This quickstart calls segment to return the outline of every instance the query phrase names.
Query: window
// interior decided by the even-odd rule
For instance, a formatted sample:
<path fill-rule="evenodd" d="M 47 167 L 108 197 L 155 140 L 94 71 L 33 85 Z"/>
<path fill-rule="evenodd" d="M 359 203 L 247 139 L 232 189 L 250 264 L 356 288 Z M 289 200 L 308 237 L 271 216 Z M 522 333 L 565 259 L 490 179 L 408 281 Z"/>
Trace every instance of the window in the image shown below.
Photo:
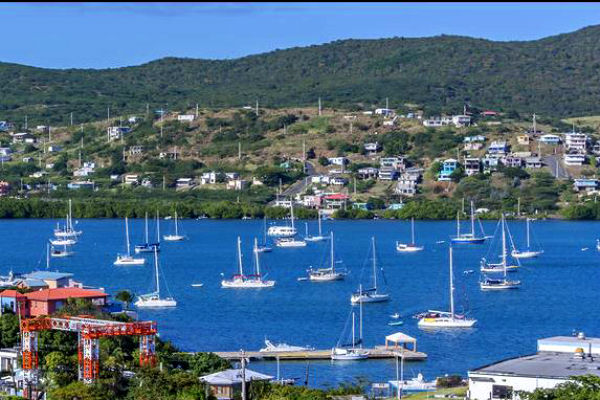
<path fill-rule="evenodd" d="M 494 385 L 492 387 L 492 399 L 512 399 L 512 386 Z"/>

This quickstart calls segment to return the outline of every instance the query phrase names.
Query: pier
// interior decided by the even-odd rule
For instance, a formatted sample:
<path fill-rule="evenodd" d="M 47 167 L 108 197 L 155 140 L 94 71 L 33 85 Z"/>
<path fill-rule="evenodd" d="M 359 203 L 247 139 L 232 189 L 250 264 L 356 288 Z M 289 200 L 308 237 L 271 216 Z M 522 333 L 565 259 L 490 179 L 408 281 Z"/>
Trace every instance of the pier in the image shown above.
<path fill-rule="evenodd" d="M 331 348 L 324 350 L 317 350 L 295 351 L 286 352 L 282 351 L 274 352 L 244 351 L 245 358 L 252 360 L 263 360 L 267 361 L 279 359 L 292 361 L 309 360 L 331 360 Z M 369 351 L 368 359 L 390 359 L 395 358 L 400 351 L 392 348 L 387 348 L 384 346 L 375 346 L 374 348 L 364 349 Z M 405 349 L 402 352 L 405 361 L 424 361 L 427 357 L 426 353 Z M 240 351 L 232 352 L 212 352 L 225 360 L 239 360 L 242 355 Z"/>

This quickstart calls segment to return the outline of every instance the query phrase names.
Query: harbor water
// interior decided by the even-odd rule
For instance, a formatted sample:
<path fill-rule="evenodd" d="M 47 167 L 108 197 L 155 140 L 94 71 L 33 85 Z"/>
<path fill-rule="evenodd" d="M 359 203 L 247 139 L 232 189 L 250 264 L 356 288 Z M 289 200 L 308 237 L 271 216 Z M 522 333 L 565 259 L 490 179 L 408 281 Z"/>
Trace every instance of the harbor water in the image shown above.
<path fill-rule="evenodd" d="M 180 220 L 180 231 L 190 239 L 182 242 L 162 242 L 160 257 L 162 290 L 171 294 L 179 302 L 175 309 L 139 311 L 139 318 L 157 320 L 161 338 L 170 340 L 184 351 L 216 351 L 257 350 L 264 346 L 265 337 L 274 342 L 328 349 L 336 345 L 351 311 L 350 296 L 360 283 L 369 287 L 372 274 L 369 253 L 372 235 L 376 238 L 378 259 L 383 269 L 382 290 L 391 294 L 391 302 L 363 305 L 364 346 L 384 345 L 385 335 L 400 331 L 417 338 L 418 350 L 428 354 L 427 361 L 405 363 L 405 377 L 410 378 L 420 372 L 429 380 L 444 374 L 465 374 L 469 370 L 504 358 L 536 352 L 536 339 L 554 335 L 570 335 L 573 330 L 582 330 L 589 336 L 600 336 L 598 285 L 600 281 L 600 255 L 595 246 L 600 226 L 597 222 L 536 221 L 531 224 L 535 244 L 539 243 L 545 252 L 537 259 L 521 260 L 522 268 L 509 276 L 522 282 L 520 289 L 496 292 L 482 292 L 479 288 L 479 263 L 490 245 L 457 245 L 454 252 L 455 300 L 457 311 L 467 310 L 478 321 L 473 329 L 434 332 L 418 329 L 414 314 L 429 309 L 448 310 L 448 238 L 456 232 L 453 221 L 415 221 L 416 243 L 426 246 L 424 251 L 402 255 L 395 250 L 395 240 L 410 242 L 410 221 L 323 221 L 324 234 L 334 230 L 337 267 L 346 267 L 350 272 L 344 281 L 321 283 L 299 281 L 309 267 L 328 267 L 329 242 L 310 243 L 304 248 L 273 248 L 273 252 L 261 254 L 262 269 L 277 285 L 270 289 L 222 289 L 219 282 L 237 271 L 236 240 L 241 235 L 245 273 L 252 270 L 252 242 L 256 236 L 262 242 L 263 220 L 216 221 L 212 220 Z M 51 260 L 51 270 L 73 273 L 75 279 L 91 286 L 104 287 L 111 295 L 125 288 L 139 295 L 153 290 L 153 259 L 149 253 L 145 267 L 113 267 L 116 254 L 125 252 L 124 225 L 122 220 L 80 220 L 75 228 L 84 231 L 72 257 Z M 46 243 L 56 224 L 57 220 L 2 220 L 0 232 L 3 258 L 0 273 L 4 275 L 11 271 L 26 272 L 45 268 Z M 395 360 L 348 361 L 281 362 L 281 375 L 304 382 L 308 374 L 308 385 L 324 387 L 361 378 L 374 383 L 395 379 Z M 517 245 L 525 243 L 525 222 L 509 220 L 508 225 Z M 130 228 L 132 246 L 143 241 L 144 220 L 131 220 Z M 249 368 L 275 376 L 276 363 L 252 361 Z M 389 326 L 390 314 L 401 313 L 404 326 Z M 173 222 L 161 220 L 161 234 L 171 233 Z M 486 234 L 494 233 L 497 221 L 484 221 Z M 309 221 L 311 233 L 316 234 L 316 221 Z M 298 231 L 304 232 L 304 221 L 297 221 Z M 150 221 L 150 237 L 155 236 L 154 223 Z M 203 287 L 191 287 L 195 283 L 204 283 Z"/>

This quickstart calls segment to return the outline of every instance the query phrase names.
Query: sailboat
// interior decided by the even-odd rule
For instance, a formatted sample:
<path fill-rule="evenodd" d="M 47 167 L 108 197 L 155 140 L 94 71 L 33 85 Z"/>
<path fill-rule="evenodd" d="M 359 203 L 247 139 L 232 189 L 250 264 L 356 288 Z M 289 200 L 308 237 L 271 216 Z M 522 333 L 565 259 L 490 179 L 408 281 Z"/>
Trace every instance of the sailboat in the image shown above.
<path fill-rule="evenodd" d="M 303 240 L 299 240 L 295 238 L 295 234 L 291 236 L 281 237 L 276 241 L 276 246 L 281 247 L 287 248 L 294 247 L 307 247 L 307 242 Z M 291 209 L 291 225 L 295 232 L 296 228 L 294 226 L 294 220 L 293 203 Z"/>
<path fill-rule="evenodd" d="M 503 274 L 503 279 L 495 278 L 490 278 L 484 275 L 484 279 L 480 282 L 480 286 L 481 290 L 498 290 L 515 289 L 520 286 L 520 281 L 512 281 L 507 279 L 507 275 L 506 254 L 506 237 L 504 227 L 504 215 L 502 215 L 502 221 L 503 227 L 502 232 L 503 254 L 503 266 L 502 270 Z"/>
<path fill-rule="evenodd" d="M 342 280 L 344 279 L 347 273 L 344 271 L 339 271 L 335 269 L 334 244 L 333 230 L 330 234 L 330 268 L 323 268 L 313 269 L 312 267 L 307 270 L 308 274 L 308 280 L 316 282 L 324 282 Z"/>
<path fill-rule="evenodd" d="M 450 312 L 430 310 L 421 317 L 418 322 L 418 327 L 423 328 L 471 328 L 476 322 L 476 320 L 467 318 L 464 315 L 456 314 L 454 310 L 454 290 L 455 290 L 453 282 L 453 249 L 451 245 L 449 248 L 449 281 L 450 291 L 449 295 L 450 299 Z"/>
<path fill-rule="evenodd" d="M 68 214 L 66 218 L 65 225 L 64 229 L 61 229 L 59 224 L 57 224 L 57 228 L 53 231 L 56 238 L 75 238 L 83 233 L 79 231 L 74 230 L 72 222 L 72 201 L 73 200 L 69 199 L 68 204 Z"/>
<path fill-rule="evenodd" d="M 50 253 L 51 257 L 59 258 L 72 256 L 75 252 L 68 250 L 67 245 L 64 245 L 62 250 L 56 249 L 53 245 Z"/>
<path fill-rule="evenodd" d="M 388 301 L 390 299 L 390 295 L 385 293 L 381 293 L 378 291 L 377 280 L 377 265 L 376 254 L 375 239 L 376 238 L 372 237 L 372 254 L 373 282 L 373 287 L 369 289 L 363 290 L 360 284 L 360 290 L 351 296 L 351 304 L 362 303 L 375 303 Z"/>
<path fill-rule="evenodd" d="M 267 220 L 265 215 L 264 219 L 263 238 L 263 244 L 255 247 L 255 251 L 260 252 L 258 253 L 271 252 L 272 248 L 267 245 Z"/>
<path fill-rule="evenodd" d="M 129 218 L 125 217 L 126 244 L 127 251 L 126 255 L 120 255 L 122 254 L 117 255 L 117 259 L 115 260 L 114 265 L 121 266 L 128 266 L 132 265 L 134 266 L 141 265 L 145 265 L 145 258 L 136 258 L 132 257 L 130 250 L 130 245 L 128 223 L 128 219 Z"/>
<path fill-rule="evenodd" d="M 481 272 L 488 273 L 508 271 L 509 272 L 516 272 L 520 265 L 509 265 L 507 259 L 506 228 L 506 224 L 505 219 L 503 214 L 500 221 L 502 236 L 502 240 L 501 263 L 491 263 L 487 262 L 485 258 L 482 258 L 480 268 Z M 509 235 L 510 238 L 510 232 Z M 512 237 L 511 240 L 512 243 Z"/>
<path fill-rule="evenodd" d="M 158 251 L 155 247 L 154 251 L 155 271 L 155 280 L 156 290 L 151 293 L 138 296 L 138 300 L 134 303 L 136 307 L 141 308 L 157 308 L 174 307 L 177 305 L 177 301 L 173 297 L 169 297 L 161 298 L 160 291 L 159 271 L 158 260 Z"/>
<path fill-rule="evenodd" d="M 70 238 L 60 238 L 58 239 L 50 239 L 49 242 L 54 246 L 68 246 L 76 244 L 78 242 L 74 239 Z"/>
<path fill-rule="evenodd" d="M 486 239 L 485 235 L 480 237 L 476 236 L 475 231 L 475 223 L 474 206 L 472 200 L 470 206 L 471 210 L 470 216 L 471 220 L 471 233 L 461 233 L 460 228 L 460 212 L 457 212 L 457 233 L 455 237 L 451 237 L 451 242 L 458 244 L 482 244 Z"/>
<path fill-rule="evenodd" d="M 352 326 L 352 341 L 350 345 L 341 344 L 340 339 L 331 352 L 331 360 L 342 360 L 346 361 L 367 359 L 369 355 L 368 351 L 362 348 L 363 335 L 362 326 L 362 302 L 360 302 L 359 315 L 359 336 L 358 341 L 356 340 L 355 327 L 355 311 L 351 310 Z M 362 291 L 362 285 L 359 290 Z"/>
<path fill-rule="evenodd" d="M 404 243 L 396 242 L 396 250 L 400 252 L 416 252 L 421 251 L 425 248 L 422 246 L 418 246 L 415 244 L 414 225 L 414 218 L 411 218 L 411 243 L 407 244 Z"/>
<path fill-rule="evenodd" d="M 178 218 L 177 211 L 175 211 L 175 234 L 166 235 L 162 236 L 165 241 L 182 241 L 186 239 L 186 237 L 182 235 L 179 235 L 178 228 Z"/>
<path fill-rule="evenodd" d="M 293 200 L 290 200 L 291 206 L 291 226 L 286 225 L 284 226 L 273 226 L 269 227 L 268 231 L 268 235 L 270 236 L 284 238 L 292 237 L 296 235 L 297 231 L 294 225 L 293 210 Z"/>
<path fill-rule="evenodd" d="M 526 220 L 526 243 L 527 245 L 526 250 L 521 251 L 515 248 L 512 250 L 511 254 L 513 258 L 521 259 L 534 258 L 543 253 L 543 250 L 531 250 L 530 243 L 530 220 L 528 217 Z"/>
<path fill-rule="evenodd" d="M 306 224 L 306 235 L 304 239 L 305 241 L 314 242 L 327 240 L 327 236 L 323 236 L 322 233 L 321 213 L 319 209 L 318 214 L 318 235 L 314 236 L 309 235 L 308 232 L 308 224 Z"/>
<path fill-rule="evenodd" d="M 145 216 L 145 243 L 135 245 L 134 249 L 135 253 L 145 253 L 154 252 L 155 247 L 157 251 L 160 251 L 160 242 L 159 223 L 158 210 L 157 212 L 156 222 L 157 224 L 157 241 L 154 243 L 150 243 L 149 239 L 148 226 L 148 215 L 146 211 Z"/>
<path fill-rule="evenodd" d="M 238 268 L 238 273 L 234 275 L 230 280 L 222 280 L 221 285 L 224 288 L 269 288 L 275 286 L 275 281 L 269 280 L 264 280 L 260 270 L 259 253 L 256 249 L 257 245 L 257 238 L 254 243 L 255 248 L 253 252 L 255 259 L 255 270 L 253 275 L 244 275 L 243 268 L 241 248 L 241 240 L 238 235 L 237 242 Z"/>

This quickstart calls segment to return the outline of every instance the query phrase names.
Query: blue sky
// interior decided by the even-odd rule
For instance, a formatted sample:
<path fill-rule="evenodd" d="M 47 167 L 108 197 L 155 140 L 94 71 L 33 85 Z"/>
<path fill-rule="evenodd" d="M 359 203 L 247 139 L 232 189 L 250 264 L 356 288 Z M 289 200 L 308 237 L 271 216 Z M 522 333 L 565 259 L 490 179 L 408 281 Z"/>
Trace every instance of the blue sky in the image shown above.
<path fill-rule="evenodd" d="M 57 3 L 53 4 L 19 3 L 1 3 L 3 38 L 0 42 L 0 61 L 54 68 L 102 68 L 135 65 L 168 56 L 215 59 L 232 58 L 284 48 L 324 43 L 346 38 L 418 37 L 438 35 L 443 33 L 470 36 L 495 40 L 530 40 L 571 31 L 600 22 L 600 3 L 498 3 L 488 4 L 466 3 L 347 3 L 197 3 Z"/>

